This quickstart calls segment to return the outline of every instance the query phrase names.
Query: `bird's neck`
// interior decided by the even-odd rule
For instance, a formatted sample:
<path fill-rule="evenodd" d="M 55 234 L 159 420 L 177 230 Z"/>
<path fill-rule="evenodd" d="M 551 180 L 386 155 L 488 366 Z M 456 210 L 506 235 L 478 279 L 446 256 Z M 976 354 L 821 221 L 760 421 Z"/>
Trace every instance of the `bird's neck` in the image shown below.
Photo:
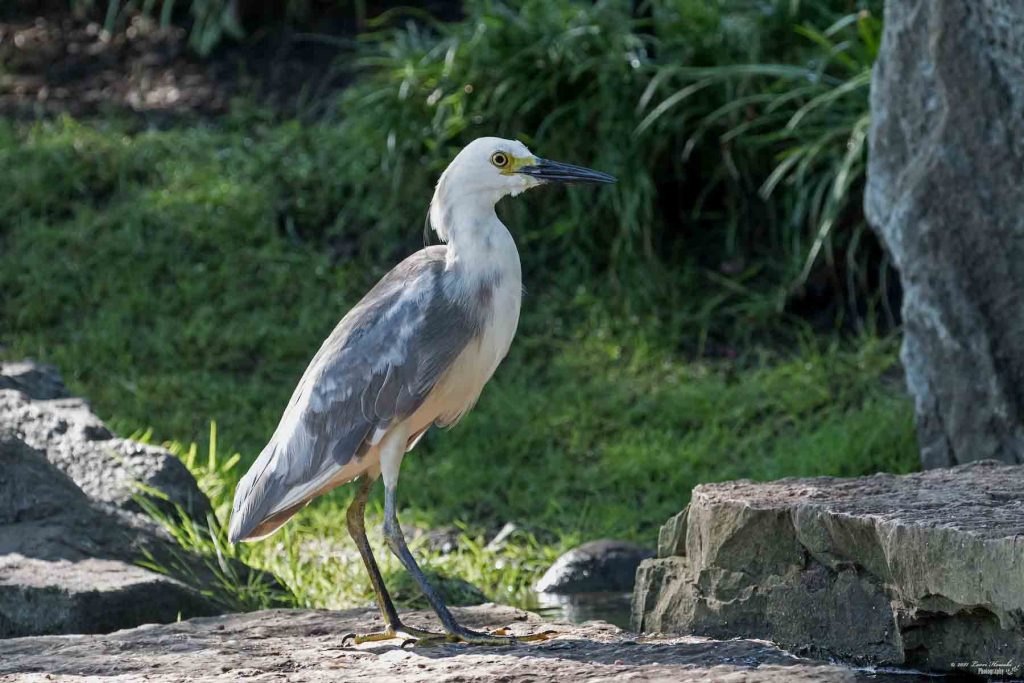
<path fill-rule="evenodd" d="M 500 196 L 491 197 L 480 194 L 468 195 L 456 199 L 445 195 L 440 186 L 431 204 L 430 220 L 439 237 L 447 243 L 447 259 L 449 268 L 457 268 L 468 275 L 476 275 L 480 277 L 509 276 L 520 277 L 520 263 L 514 240 L 505 226 L 497 217 L 494 206 Z"/>

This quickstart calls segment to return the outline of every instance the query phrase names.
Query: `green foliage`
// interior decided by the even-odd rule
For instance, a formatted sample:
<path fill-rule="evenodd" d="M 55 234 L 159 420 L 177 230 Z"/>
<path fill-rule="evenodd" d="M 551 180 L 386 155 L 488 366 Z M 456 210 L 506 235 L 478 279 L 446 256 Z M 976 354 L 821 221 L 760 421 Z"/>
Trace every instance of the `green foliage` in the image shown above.
<path fill-rule="evenodd" d="M 414 212 L 430 181 L 459 147 L 477 135 L 492 134 L 522 139 L 543 155 L 576 161 L 614 172 L 621 180 L 613 188 L 546 197 L 538 205 L 509 207 L 510 221 L 526 227 L 521 239 L 535 257 L 532 262 L 554 270 L 567 262 L 619 280 L 621 270 L 642 262 L 670 268 L 689 258 L 716 269 L 723 263 L 740 262 L 740 284 L 753 278 L 773 303 L 764 315 L 776 316 L 785 298 L 805 281 L 823 253 L 830 267 L 838 251 L 856 261 L 857 244 L 874 239 L 864 233 L 859 209 L 867 125 L 867 84 L 879 37 L 878 3 L 652 0 L 646 14 L 634 15 L 630 3 L 608 0 L 586 3 L 527 0 L 514 2 L 466 1 L 464 21 L 425 27 L 412 22 L 363 37 L 362 77 L 340 98 L 338 123 L 354 131 L 370 167 L 384 169 L 391 182 L 386 191 Z M 851 276 L 852 297 L 875 294 L 861 263 Z M 371 217 L 383 235 L 391 235 L 389 216 Z M 374 195 L 371 181 L 360 191 Z"/>
<path fill-rule="evenodd" d="M 175 504 L 175 514 L 169 514 L 153 502 L 153 496 L 161 493 L 147 488 L 146 495 L 136 495 L 135 500 L 145 512 L 161 526 L 177 545 L 169 557 L 158 557 L 147 549 L 143 549 L 143 558 L 138 564 L 153 571 L 169 576 L 193 588 L 226 612 L 250 611 L 270 608 L 295 606 L 297 598 L 287 589 L 282 589 L 270 575 L 252 572 L 240 561 L 245 552 L 228 542 L 226 529 L 211 516 L 203 523 L 193 520 L 184 509 Z M 193 557 L 200 557 L 203 567 L 197 567 Z"/>
<path fill-rule="evenodd" d="M 686 505 L 693 485 L 736 478 L 773 479 L 784 476 L 861 475 L 878 471 L 907 472 L 916 468 L 915 442 L 909 404 L 894 388 L 895 350 L 891 341 L 865 339 L 855 346 L 823 345 L 809 338 L 794 359 L 765 358 L 743 371 L 728 363 L 679 363 L 652 350 L 629 346 L 599 330 L 580 331 L 579 339 L 554 353 L 551 364 L 516 356 L 490 387 L 478 407 L 452 434 L 431 434 L 405 463 L 402 476 L 403 524 L 417 530 L 455 523 L 460 529 L 455 553 L 443 554 L 414 539 L 412 548 L 456 601 L 479 599 L 451 576 L 479 586 L 488 598 L 530 607 L 535 599 L 529 588 L 558 554 L 584 539 L 608 535 L 653 544 L 659 524 Z M 268 542 L 225 548 L 220 524 L 215 519 L 199 529 L 184 516 L 174 524 L 159 516 L 184 547 L 222 565 L 225 552 L 278 575 L 300 606 L 336 606 L 365 603 L 373 599 L 357 553 L 341 529 L 351 491 L 345 487 L 314 502 Z M 217 517 L 226 524 L 235 483 L 242 472 L 238 456 L 218 456 L 215 427 L 203 458 L 197 445 L 166 444 L 184 460 L 214 504 Z M 374 498 L 368 510 L 368 528 L 384 572 L 400 604 L 419 606 L 423 601 L 381 539 L 382 504 Z M 204 592 L 225 591 L 224 604 L 259 605 L 266 598 L 259 588 L 184 578 Z M 485 544 L 486 533 L 509 519 L 527 527 L 496 549 Z"/>
<path fill-rule="evenodd" d="M 521 226 L 519 240 L 534 256 L 534 264 L 548 264 L 569 259 L 607 261 L 607 250 L 638 252 L 650 243 L 656 200 L 650 169 L 655 162 L 651 146 L 635 145 L 629 124 L 639 93 L 638 71 L 647 60 L 644 38 L 631 30 L 632 22 L 623 12 L 621 3 L 599 2 L 592 4 L 531 1 L 516 3 L 466 2 L 467 20 L 423 28 L 414 23 L 364 36 L 363 77 L 344 93 L 339 104 L 339 124 L 351 130 L 370 166 L 384 171 L 386 182 L 370 177 L 368 183 L 412 202 L 419 214 L 433 179 L 461 146 L 481 134 L 520 138 L 544 155 L 614 170 L 621 182 L 600 192 L 556 193 L 538 199 L 528 216 L 524 209 L 508 207 L 511 222 Z M 392 217 L 373 216 L 385 235 L 391 233 Z"/>
<path fill-rule="evenodd" d="M 866 228 L 861 211 L 861 190 L 864 180 L 869 119 L 868 87 L 881 36 L 881 22 L 866 9 L 840 18 L 822 32 L 805 23 L 795 30 L 821 53 L 808 55 L 805 65 L 755 63 L 706 67 L 681 66 L 663 67 L 652 81 L 644 100 L 664 81 L 682 81 L 687 84 L 654 107 L 638 127 L 643 131 L 704 88 L 716 87 L 729 94 L 718 108 L 703 117 L 687 142 L 687 157 L 712 134 L 726 154 L 718 176 L 750 186 L 759 184 L 758 195 L 765 200 L 778 198 L 773 215 L 776 231 L 769 237 L 789 263 L 782 269 L 791 275 L 794 288 L 804 285 L 822 255 L 834 273 L 837 248 L 847 256 L 847 298 L 853 299 L 872 290 L 863 271 L 869 264 L 858 261 L 857 247 Z M 770 158 L 776 162 L 767 174 L 759 159 Z"/>
<path fill-rule="evenodd" d="M 286 229 L 279 218 L 282 208 L 295 215 L 323 210 L 317 186 L 301 190 L 279 180 L 280 157 L 311 168 L 334 159 L 339 132 L 327 126 L 268 125 L 137 133 L 62 121 L 0 131 L 0 184 L 14 190 L 0 202 L 0 326 L 5 357 L 34 356 L 61 366 L 74 392 L 89 396 L 98 412 L 122 433 L 150 424 L 156 439 L 198 440 L 218 418 L 210 447 L 172 446 L 214 501 L 217 520 L 164 519 L 183 547 L 204 554 L 216 568 L 229 553 L 279 576 L 300 606 L 349 605 L 369 600 L 369 589 L 358 557 L 341 529 L 350 491 L 344 488 L 313 503 L 271 540 L 227 550 L 222 534 L 236 480 L 262 447 L 313 349 L 384 268 L 361 258 L 341 258 Z M 517 342 L 472 414 L 452 432 L 430 433 L 402 468 L 403 522 L 423 529 L 452 523 L 462 529 L 459 551 L 445 556 L 419 545 L 416 550 L 434 572 L 475 582 L 489 597 L 529 605 L 529 585 L 557 553 L 584 539 L 614 535 L 653 544 L 657 525 L 683 506 L 694 484 L 730 478 L 907 471 L 917 466 L 910 406 L 890 377 L 897 367 L 893 341 L 821 341 L 800 332 L 801 343 L 783 352 L 739 334 L 717 352 L 738 355 L 726 361 L 679 350 L 709 346 L 700 333 L 731 317 L 743 322 L 750 292 L 713 288 L 695 268 L 661 276 L 661 285 L 675 291 L 670 309 L 646 309 L 640 298 L 627 305 L 608 282 L 580 269 L 551 273 L 529 287 Z M 231 580 L 200 583 L 201 590 L 226 591 L 225 604 L 264 605 L 259 589 L 231 593 Z M 486 548 L 488 534 L 511 519 L 527 530 L 501 549 Z M 371 504 L 369 527 L 386 573 L 400 573 L 375 530 L 382 515 L 379 502 Z M 79 169 L 74 176 L 57 173 L 60 166 Z"/>

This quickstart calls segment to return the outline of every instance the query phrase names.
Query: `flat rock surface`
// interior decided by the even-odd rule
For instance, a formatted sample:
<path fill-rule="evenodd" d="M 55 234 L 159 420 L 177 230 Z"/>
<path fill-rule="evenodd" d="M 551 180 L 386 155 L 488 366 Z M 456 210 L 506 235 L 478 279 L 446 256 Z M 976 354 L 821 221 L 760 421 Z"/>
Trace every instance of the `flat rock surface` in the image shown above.
<path fill-rule="evenodd" d="M 720 638 L 733 636 L 766 638 L 800 653 L 870 664 L 909 666 L 945 671 L 983 671 L 987 664 L 1011 663 L 1013 675 L 1024 675 L 1024 467 L 987 461 L 903 476 L 879 475 L 849 479 L 828 478 L 788 479 L 764 483 L 740 481 L 698 486 L 688 508 L 661 528 L 658 558 L 646 561 L 639 570 L 633 609 L 633 625 L 641 631 L 695 633 Z"/>
<path fill-rule="evenodd" d="M 867 518 L 879 525 L 899 527 L 916 527 L 959 532 L 978 540 L 1010 539 L 1024 545 L 1024 467 L 1002 466 L 991 461 L 962 467 L 936 470 L 903 476 L 884 474 L 846 479 L 830 477 L 803 479 L 786 479 L 770 482 L 735 481 L 698 487 L 695 496 L 700 496 L 702 505 L 712 506 L 740 503 L 751 508 L 818 507 L 827 509 L 831 514 Z"/>
<path fill-rule="evenodd" d="M 382 625 L 375 610 L 275 610 L 195 619 L 175 624 L 145 626 L 100 636 L 33 637 L 0 641 L 0 681 L 59 681 L 81 676 L 101 677 L 105 680 L 187 681 L 196 680 L 303 681 L 502 681 L 506 683 L 578 680 L 591 681 L 797 681 L 916 680 L 915 676 L 874 674 L 795 657 L 765 642 L 750 640 L 714 641 L 697 637 L 640 638 L 599 621 L 578 625 L 543 622 L 534 614 L 492 604 L 453 610 L 458 618 L 474 629 L 509 627 L 513 633 L 523 634 L 545 629 L 557 630 L 559 635 L 543 643 L 498 648 L 460 645 L 402 648 L 397 640 L 346 647 L 342 642 L 344 633 L 378 628 Z M 405 612 L 406 623 L 436 628 L 436 619 L 424 612 Z"/>

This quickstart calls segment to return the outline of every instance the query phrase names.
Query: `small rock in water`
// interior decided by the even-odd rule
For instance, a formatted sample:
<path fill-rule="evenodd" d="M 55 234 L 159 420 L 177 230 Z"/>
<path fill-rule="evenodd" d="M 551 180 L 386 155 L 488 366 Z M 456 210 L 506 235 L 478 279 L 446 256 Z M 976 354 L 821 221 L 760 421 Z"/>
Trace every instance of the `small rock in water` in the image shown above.
<path fill-rule="evenodd" d="M 654 557 L 654 551 L 630 542 L 604 539 L 586 543 L 569 551 L 558 558 L 535 585 L 534 590 L 541 593 L 574 593 L 608 591 L 632 591 L 637 568 L 642 560 Z"/>

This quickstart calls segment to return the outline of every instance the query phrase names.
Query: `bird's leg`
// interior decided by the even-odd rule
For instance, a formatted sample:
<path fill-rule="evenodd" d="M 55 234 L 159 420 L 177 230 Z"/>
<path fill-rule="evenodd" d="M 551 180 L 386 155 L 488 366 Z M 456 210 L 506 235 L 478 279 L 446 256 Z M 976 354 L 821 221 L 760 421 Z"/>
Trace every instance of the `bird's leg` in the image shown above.
<path fill-rule="evenodd" d="M 396 508 L 396 482 L 390 482 L 385 477 L 385 511 L 384 534 L 390 549 L 398 557 L 423 593 L 442 623 L 445 634 L 418 640 L 422 644 L 443 641 L 485 645 L 510 645 L 520 642 L 546 640 L 553 636 L 555 632 L 549 631 L 523 637 L 517 637 L 473 631 L 458 624 L 451 613 L 419 567 L 408 548 L 397 517 Z"/>
<path fill-rule="evenodd" d="M 385 624 L 385 629 L 379 632 L 360 634 L 345 634 L 343 641 L 351 638 L 355 644 L 402 637 L 408 640 L 442 637 L 442 634 L 405 626 L 400 620 L 386 587 L 372 552 L 365 530 L 365 507 L 375 479 L 364 474 L 355 497 L 347 509 L 347 528 L 358 549 L 370 579 L 378 606 Z"/>

